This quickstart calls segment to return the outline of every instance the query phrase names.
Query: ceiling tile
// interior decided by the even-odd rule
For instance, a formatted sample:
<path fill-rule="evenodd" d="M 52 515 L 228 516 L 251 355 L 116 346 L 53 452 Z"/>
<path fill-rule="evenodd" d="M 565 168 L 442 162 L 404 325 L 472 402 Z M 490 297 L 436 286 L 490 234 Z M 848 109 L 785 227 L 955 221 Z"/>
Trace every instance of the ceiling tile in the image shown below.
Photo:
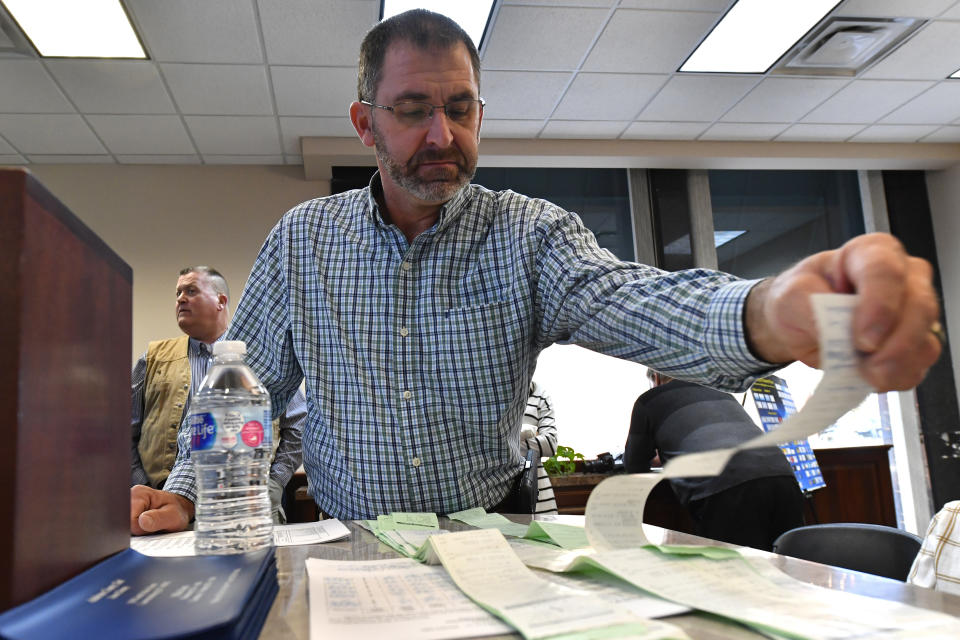
<path fill-rule="evenodd" d="M 780 124 L 748 123 L 731 123 L 721 122 L 713 125 L 698 138 L 702 140 L 738 140 L 759 141 L 772 140 L 785 129 L 786 125 Z"/>
<path fill-rule="evenodd" d="M 483 59 L 483 69 L 540 70 L 573 70 L 577 68 L 609 13 L 608 9 L 503 6 L 499 11 L 489 43 L 486 47 Z"/>
<path fill-rule="evenodd" d="M 300 138 L 305 137 L 356 137 L 356 133 L 349 118 L 341 117 L 280 117 L 280 125 L 283 141 L 283 152 L 301 154 Z M 357 139 L 358 147 L 363 144 Z"/>
<path fill-rule="evenodd" d="M 492 71 L 484 74 L 481 93 L 487 99 L 487 105 L 484 109 L 485 117 L 498 118 L 526 119 L 547 118 L 553 110 L 571 76 L 571 73 L 547 72 L 538 73 L 530 72 L 516 72 Z"/>
<path fill-rule="evenodd" d="M 121 114 L 128 113 L 174 113 L 174 107 L 155 65 L 149 61 L 117 60 L 51 60 L 46 63 L 49 69 L 80 111 L 87 113 Z"/>
<path fill-rule="evenodd" d="M 39 164 L 115 164 L 114 159 L 108 155 L 86 155 L 82 154 L 72 155 L 63 155 L 59 154 L 47 155 L 42 154 L 40 155 L 32 154 L 28 156 L 30 163 Z"/>
<path fill-rule="evenodd" d="M 536 138 L 544 125 L 544 120 L 503 120 L 489 119 L 485 117 L 481 125 L 481 155 L 482 153 L 482 140 L 485 138 L 489 139 L 504 138 Z"/>
<path fill-rule="evenodd" d="M 952 8 L 946 11 L 939 17 L 945 19 L 951 19 L 955 20 L 960 19 L 960 2 L 957 2 Z"/>
<path fill-rule="evenodd" d="M 265 67 L 257 65 L 171 64 L 162 64 L 162 69 L 181 114 L 266 115 L 274 113 Z"/>
<path fill-rule="evenodd" d="M 691 140 L 696 138 L 711 124 L 706 122 L 633 122 L 621 136 L 622 139 L 676 140 Z"/>
<path fill-rule="evenodd" d="M 575 120 L 549 120 L 541 135 L 542 138 L 573 138 L 596 139 L 616 139 L 630 123 L 629 121 L 597 121 Z"/>
<path fill-rule="evenodd" d="M 171 115 L 93 115 L 88 117 L 90 124 L 110 151 L 115 154 L 173 155 L 180 154 L 188 155 L 196 152 L 179 116 Z"/>
<path fill-rule="evenodd" d="M 13 154 L 0 154 L 0 165 L 17 165 L 26 164 L 28 161 L 23 157 L 19 155 Z"/>
<path fill-rule="evenodd" d="M 16 154 L 16 150 L 1 137 L 0 138 L 0 154 Z"/>
<path fill-rule="evenodd" d="M 675 75 L 654 98 L 639 116 L 643 120 L 686 121 L 711 121 L 718 118 L 760 81 L 756 77 L 699 75 Z"/>
<path fill-rule="evenodd" d="M 583 66 L 583 70 L 590 71 L 652 73 L 670 73 L 675 71 L 714 24 L 718 14 L 710 13 L 647 11 L 619 9 L 610 20 Z"/>
<path fill-rule="evenodd" d="M 885 124 L 943 124 L 953 121 L 960 116 L 960 82 L 950 81 L 944 81 L 900 107 L 881 120 Z"/>
<path fill-rule="evenodd" d="M 356 64 L 361 42 L 367 31 L 376 24 L 379 18 L 380 0 L 258 0 L 260 17 L 269 64 L 299 65 L 351 66 Z"/>
<path fill-rule="evenodd" d="M 39 61 L 31 60 L 0 60 L 0 86 L 7 88 L 15 87 L 17 89 L 0 91 L 0 112 L 13 113 L 74 113 L 74 108 L 66 99 Z"/>
<path fill-rule="evenodd" d="M 779 141 L 843 141 L 856 134 L 863 129 L 863 125 L 851 124 L 795 124 L 787 129 L 775 139 Z"/>
<path fill-rule="evenodd" d="M 221 154 L 226 155 L 249 154 L 277 154 L 281 153 L 277 124 L 275 117 L 247 116 L 185 116 L 185 120 L 198 149 L 201 154 Z"/>
<path fill-rule="evenodd" d="M 922 142 L 952 143 L 960 143 L 960 126 L 944 126 L 925 137 L 920 140 Z"/>
<path fill-rule="evenodd" d="M 570 120 L 576 119 L 597 121 L 606 120 L 633 120 L 638 113 L 664 83 L 668 77 L 663 75 L 578 73 L 553 115 L 554 118 Z"/>
<path fill-rule="evenodd" d="M 775 78 L 766 78 L 742 100 L 723 116 L 721 120 L 736 122 L 777 122 L 790 123 L 803 116 L 820 103 L 843 87 L 850 81 L 843 79 Z"/>
<path fill-rule="evenodd" d="M 857 80 L 848 85 L 802 118 L 803 122 L 816 123 L 853 123 L 870 124 L 932 86 L 932 82 L 880 80 Z"/>
<path fill-rule="evenodd" d="M 274 88 L 278 113 L 282 116 L 336 116 L 343 117 L 348 114 L 350 104 L 357 99 L 357 67 L 320 67 L 316 68 L 275 66 L 270 68 Z"/>
<path fill-rule="evenodd" d="M 960 22 L 931 22 L 922 28 L 909 39 L 885 58 L 874 65 L 861 75 L 865 78 L 919 79 L 932 79 L 939 80 L 947 77 L 960 67 L 960 60 L 957 55 L 945 55 L 945 52 L 957 52 L 956 44 L 960 39 Z"/>
<path fill-rule="evenodd" d="M 153 60 L 169 62 L 244 63 L 262 63 L 263 58 L 254 10 L 253 2 L 237 2 L 233 0 L 162 0 L 126 0 L 125 4 L 131 11 Z"/>
<path fill-rule="evenodd" d="M 146 165 L 159 164 L 189 165 L 194 164 L 200 164 L 201 160 L 199 156 L 194 154 L 188 155 L 117 155 L 116 157 L 119 164 L 142 164 Z"/>
<path fill-rule="evenodd" d="M 929 125 L 875 125 L 867 128 L 852 138 L 850 142 L 915 142 L 935 131 L 938 127 Z"/>
<path fill-rule="evenodd" d="M 952 4 L 956 0 L 910 0 L 906 2 L 902 0 L 847 0 L 836 10 L 836 15 L 863 17 L 905 17 L 928 18 L 936 16 Z"/>
<path fill-rule="evenodd" d="M 219 164 L 224 165 L 246 164 L 255 165 L 281 165 L 285 164 L 284 159 L 282 155 L 225 155 L 205 154 L 203 157 L 204 163 L 210 165 L 215 165 Z"/>
<path fill-rule="evenodd" d="M 59 114 L 42 115 L 22 114 L 0 114 L 0 134 L 21 153 L 29 155 L 40 154 L 99 154 L 107 152 L 94 135 L 92 131 L 79 115 Z"/>

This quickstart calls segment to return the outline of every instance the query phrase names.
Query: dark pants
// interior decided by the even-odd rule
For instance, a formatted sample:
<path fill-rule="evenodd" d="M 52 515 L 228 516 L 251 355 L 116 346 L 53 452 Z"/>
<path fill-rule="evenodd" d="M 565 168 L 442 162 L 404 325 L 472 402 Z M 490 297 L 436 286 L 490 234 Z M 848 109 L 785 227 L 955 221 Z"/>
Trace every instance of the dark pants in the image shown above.
<path fill-rule="evenodd" d="M 697 534 L 712 539 L 769 551 L 777 537 L 784 532 L 804 525 L 804 498 L 795 478 L 786 476 L 775 476 L 750 480 L 703 499 L 691 501 L 687 507 L 697 527 Z"/>

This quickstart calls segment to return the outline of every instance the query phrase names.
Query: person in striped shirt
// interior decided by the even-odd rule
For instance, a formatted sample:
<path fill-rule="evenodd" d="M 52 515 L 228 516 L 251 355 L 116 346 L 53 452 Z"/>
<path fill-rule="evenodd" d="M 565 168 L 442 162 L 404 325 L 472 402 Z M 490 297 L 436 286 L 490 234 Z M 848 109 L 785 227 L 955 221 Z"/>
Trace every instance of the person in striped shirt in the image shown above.
<path fill-rule="evenodd" d="M 557 432 L 553 404 L 545 390 L 535 381 L 531 381 L 520 433 L 520 452 L 524 457 L 529 450 L 533 450 L 537 453 L 538 465 L 537 473 L 538 481 L 538 495 L 535 514 L 556 514 L 558 511 L 553 489 L 548 475 L 542 463 L 543 458 L 553 456 L 557 448 Z"/>

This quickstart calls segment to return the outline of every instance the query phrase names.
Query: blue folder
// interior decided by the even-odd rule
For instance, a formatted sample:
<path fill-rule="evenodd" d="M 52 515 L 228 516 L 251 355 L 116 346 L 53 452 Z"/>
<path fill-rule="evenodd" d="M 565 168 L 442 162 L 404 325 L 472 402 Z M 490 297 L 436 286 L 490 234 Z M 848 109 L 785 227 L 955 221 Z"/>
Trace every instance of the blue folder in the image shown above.
<path fill-rule="evenodd" d="M 129 640 L 216 639 L 230 640 L 257 637 L 278 590 L 273 548 L 248 554 L 170 558 L 149 557 L 128 549 L 106 560 L 39 597 L 0 615 L 0 638 L 14 640 L 52 640 L 86 638 L 113 638 Z"/>

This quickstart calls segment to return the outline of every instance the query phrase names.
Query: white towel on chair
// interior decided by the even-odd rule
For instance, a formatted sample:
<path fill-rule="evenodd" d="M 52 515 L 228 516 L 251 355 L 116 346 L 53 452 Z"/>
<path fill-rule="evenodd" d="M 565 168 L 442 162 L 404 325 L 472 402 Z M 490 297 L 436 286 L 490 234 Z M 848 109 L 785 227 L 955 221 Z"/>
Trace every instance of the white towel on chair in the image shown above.
<path fill-rule="evenodd" d="M 960 595 L 960 500 L 947 503 L 933 518 L 928 528 L 920 551 L 912 566 L 908 579 L 908 583 Z"/>

